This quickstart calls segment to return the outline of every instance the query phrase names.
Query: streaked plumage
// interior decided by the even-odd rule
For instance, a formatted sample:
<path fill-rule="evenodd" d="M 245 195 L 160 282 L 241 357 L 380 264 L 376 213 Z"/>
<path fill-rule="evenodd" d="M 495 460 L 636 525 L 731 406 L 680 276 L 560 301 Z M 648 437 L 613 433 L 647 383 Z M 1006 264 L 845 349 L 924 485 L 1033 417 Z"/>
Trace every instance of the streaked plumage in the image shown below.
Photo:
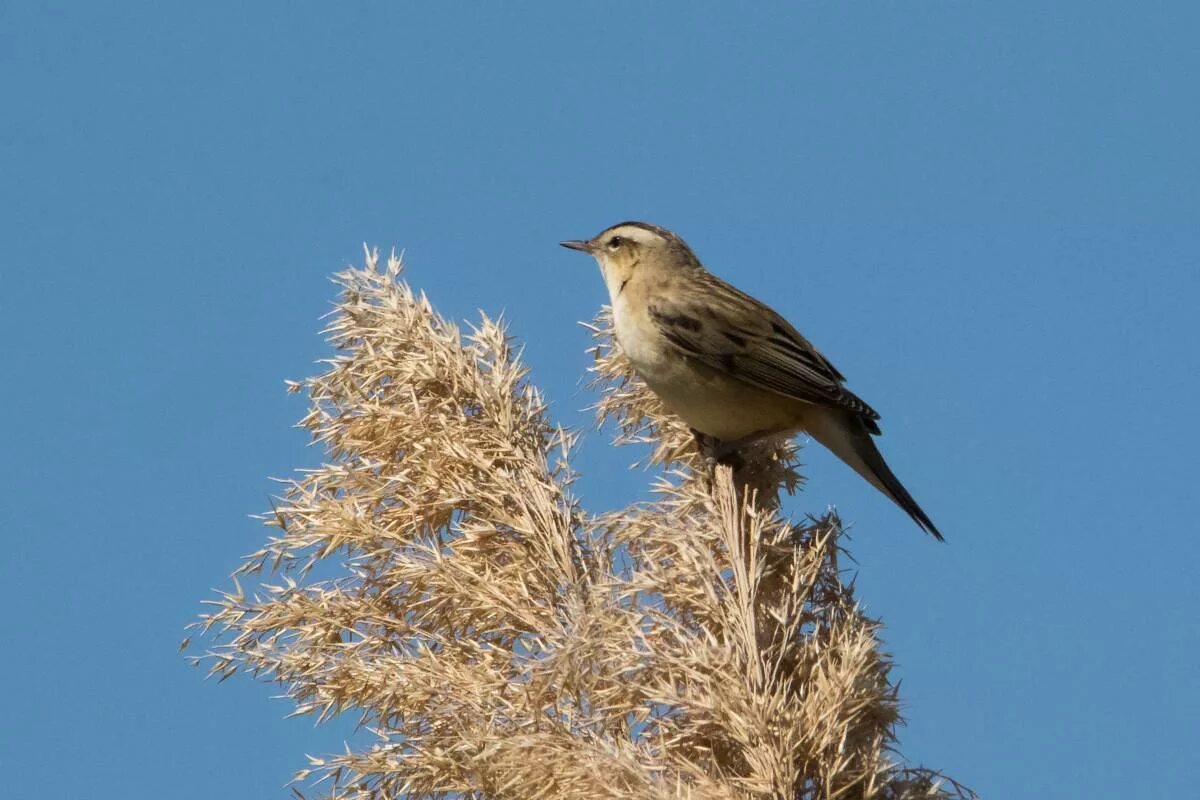
<path fill-rule="evenodd" d="M 564 246 L 591 253 L 599 262 L 612 300 L 616 338 L 637 372 L 668 408 L 696 430 L 731 447 L 766 436 L 806 431 L 906 511 L 925 530 L 942 540 L 936 527 L 890 470 L 871 438 L 880 433 L 878 413 L 844 386 L 845 378 L 809 341 L 775 311 L 707 271 L 682 239 L 664 228 L 640 222 L 627 222 L 612 226 L 591 240 L 563 242 Z"/>

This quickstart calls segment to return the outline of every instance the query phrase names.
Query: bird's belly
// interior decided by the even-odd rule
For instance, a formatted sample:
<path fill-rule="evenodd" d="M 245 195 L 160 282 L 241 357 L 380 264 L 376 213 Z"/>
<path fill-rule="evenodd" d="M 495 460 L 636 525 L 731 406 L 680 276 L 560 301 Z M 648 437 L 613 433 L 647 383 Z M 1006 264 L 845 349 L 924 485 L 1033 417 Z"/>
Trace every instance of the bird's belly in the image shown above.
<path fill-rule="evenodd" d="M 701 432 L 725 441 L 735 441 L 749 436 L 799 430 L 802 426 L 802 403 L 750 385 L 684 356 L 672 354 L 665 358 L 632 359 L 636 370 L 652 391 L 660 398 L 667 410 L 681 418 L 691 427 Z"/>
<path fill-rule="evenodd" d="M 803 414 L 807 404 L 753 386 L 703 364 L 664 344 L 650 322 L 619 298 L 614 304 L 614 326 L 618 341 L 637 373 L 663 403 L 667 411 L 679 417 L 691 427 L 701 432 L 725 441 L 735 441 L 753 435 L 800 430 L 803 426 Z"/>
<path fill-rule="evenodd" d="M 661 399 L 668 410 L 683 419 L 690 426 L 701 432 L 725 441 L 735 441 L 749 436 L 795 430 L 801 427 L 794 402 L 775 394 L 758 389 L 699 365 L 700 369 L 693 368 L 681 379 L 662 382 L 646 375 L 646 382 Z"/>

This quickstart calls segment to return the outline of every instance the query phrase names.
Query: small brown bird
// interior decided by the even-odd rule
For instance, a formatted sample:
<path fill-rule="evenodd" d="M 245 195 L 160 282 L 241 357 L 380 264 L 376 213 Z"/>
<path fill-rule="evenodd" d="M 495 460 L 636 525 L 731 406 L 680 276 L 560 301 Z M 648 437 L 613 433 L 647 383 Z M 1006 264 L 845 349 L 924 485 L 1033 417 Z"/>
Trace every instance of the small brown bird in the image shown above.
<path fill-rule="evenodd" d="M 937 528 L 889 468 L 871 438 L 880 434 L 878 414 L 864 401 L 844 387 L 845 378 L 811 343 L 775 311 L 708 272 L 685 242 L 669 230 L 643 222 L 624 222 L 609 228 L 590 240 L 563 241 L 562 246 L 591 254 L 599 264 L 611 298 L 616 339 L 641 378 L 666 406 L 699 433 L 718 441 L 717 452 L 728 454 L 762 437 L 807 432 L 903 509 L 923 530 L 942 540 Z"/>

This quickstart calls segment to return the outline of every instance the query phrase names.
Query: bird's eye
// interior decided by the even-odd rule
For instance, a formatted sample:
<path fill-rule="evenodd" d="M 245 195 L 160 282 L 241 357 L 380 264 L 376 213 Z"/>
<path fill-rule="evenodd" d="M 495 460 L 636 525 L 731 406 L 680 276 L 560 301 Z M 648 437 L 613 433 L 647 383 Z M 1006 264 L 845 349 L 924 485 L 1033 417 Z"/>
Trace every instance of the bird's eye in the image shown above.
<path fill-rule="evenodd" d="M 621 247 L 624 242 L 623 238 L 619 236 L 614 236 L 608 241 L 607 246 L 610 250 L 615 250 Z"/>

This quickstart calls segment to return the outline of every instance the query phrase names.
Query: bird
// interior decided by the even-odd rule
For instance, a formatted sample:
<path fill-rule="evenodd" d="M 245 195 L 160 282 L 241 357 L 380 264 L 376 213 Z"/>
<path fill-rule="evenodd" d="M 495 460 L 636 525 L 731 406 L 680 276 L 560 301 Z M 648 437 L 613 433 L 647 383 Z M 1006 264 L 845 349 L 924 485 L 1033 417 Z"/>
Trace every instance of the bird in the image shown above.
<path fill-rule="evenodd" d="M 886 463 L 872 438 L 881 434 L 878 412 L 845 386 L 846 379 L 821 352 L 779 313 L 708 271 L 685 241 L 671 230 L 646 222 L 629 221 L 611 226 L 591 239 L 561 241 L 561 246 L 592 255 L 598 264 L 610 296 L 615 337 L 637 374 L 670 412 L 690 426 L 698 441 L 713 440 L 715 452 L 726 455 L 763 438 L 806 432 L 906 512 L 921 529 L 943 542 L 944 537 Z"/>

